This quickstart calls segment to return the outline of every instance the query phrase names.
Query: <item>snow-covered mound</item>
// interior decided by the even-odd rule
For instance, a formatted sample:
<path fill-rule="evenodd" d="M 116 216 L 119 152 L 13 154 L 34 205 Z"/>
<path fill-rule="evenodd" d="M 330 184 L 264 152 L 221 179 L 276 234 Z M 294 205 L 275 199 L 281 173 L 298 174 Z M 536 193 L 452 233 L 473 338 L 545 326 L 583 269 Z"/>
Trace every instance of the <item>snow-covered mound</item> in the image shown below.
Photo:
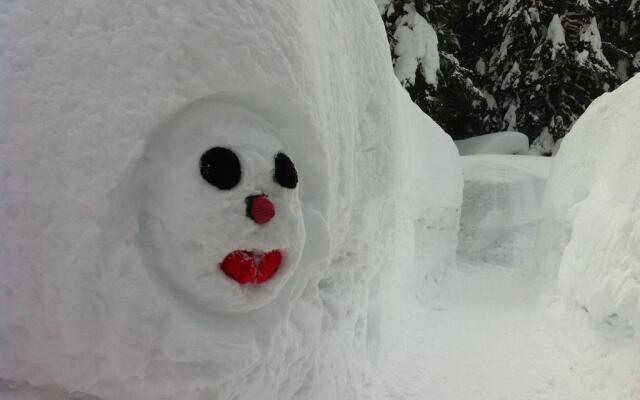
<path fill-rule="evenodd" d="M 2 108 L 0 147 L 0 382 L 2 394 L 53 387 L 57 393 L 81 392 L 107 399 L 352 399 L 365 397 L 365 371 L 376 371 L 374 354 L 391 340 L 380 322 L 404 305 L 391 301 L 408 281 L 439 275 L 453 260 L 462 187 L 461 169 L 453 141 L 414 105 L 395 79 L 384 30 L 374 2 L 328 0 L 309 2 L 286 0 L 103 2 L 95 0 L 69 2 L 25 0 L 0 7 Z M 428 243 L 417 253 L 414 242 Z"/>
<path fill-rule="evenodd" d="M 566 137 L 554 161 L 545 196 L 545 222 L 537 243 L 537 259 L 551 272 L 558 270 L 559 284 L 569 300 L 585 308 L 596 321 L 631 325 L 640 336 L 640 158 L 637 150 L 640 145 L 640 76 L 637 76 L 612 93 L 603 95 L 592 104 Z"/>
<path fill-rule="evenodd" d="M 466 139 L 454 141 L 461 155 L 490 154 L 529 154 L 529 144 L 527 136 L 524 133 L 508 131 L 509 132 L 499 132 L 482 135 Z"/>
<path fill-rule="evenodd" d="M 546 180 L 549 172 L 551 158 L 541 157 L 509 155 L 477 155 L 462 157 L 464 172 L 464 199 L 461 213 L 458 254 L 464 258 L 474 260 L 480 260 L 501 265 L 522 265 L 530 260 L 532 246 L 527 245 L 535 242 L 535 228 L 542 218 L 542 202 Z"/>

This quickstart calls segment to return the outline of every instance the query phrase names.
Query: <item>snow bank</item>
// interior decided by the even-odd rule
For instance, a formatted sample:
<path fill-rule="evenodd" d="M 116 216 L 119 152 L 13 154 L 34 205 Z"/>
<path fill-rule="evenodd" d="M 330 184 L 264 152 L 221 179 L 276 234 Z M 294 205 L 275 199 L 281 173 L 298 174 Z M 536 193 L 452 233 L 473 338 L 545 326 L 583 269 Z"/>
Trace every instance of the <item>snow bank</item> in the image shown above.
<path fill-rule="evenodd" d="M 393 75 L 385 33 L 373 1 L 163 1 L 114 4 L 96 1 L 24 1 L 0 7 L 2 109 L 0 147 L 0 230 L 0 375 L 3 393 L 14 388 L 54 387 L 57 393 L 81 392 L 109 399 L 352 399 L 365 397 L 365 370 L 375 371 L 375 355 L 390 338 L 381 321 L 402 306 L 391 300 L 411 278 L 439 275 L 453 260 L 462 183 L 456 148 L 440 128 L 414 106 Z M 285 256 L 274 278 L 263 284 L 238 286 L 218 269 L 221 258 L 235 250 L 271 251 L 279 249 Z M 199 174 L 200 157 L 213 146 L 232 149 L 241 167 L 241 180 L 229 191 L 208 185 Z M 277 215 L 265 226 L 246 218 L 248 197 L 269 196 Z M 284 187 L 274 180 L 274 156 L 283 152 L 293 161 L 300 181 L 295 188 Z M 415 240 L 425 244 L 416 252 Z"/>
<path fill-rule="evenodd" d="M 640 77 L 635 77 L 611 94 L 606 94 L 597 99 L 576 123 L 570 134 L 566 136 L 554 161 L 545 197 L 545 221 L 537 245 L 537 259 L 552 273 L 558 268 L 559 285 L 568 299 L 587 309 L 593 319 L 618 324 L 627 324 L 634 328 L 637 335 L 640 330 L 640 185 L 637 180 L 640 175 L 640 159 L 636 151 L 640 143 L 640 119 L 637 112 L 640 107 Z"/>
<path fill-rule="evenodd" d="M 460 155 L 489 154 L 525 154 L 529 153 L 529 144 L 527 136 L 519 132 L 498 132 L 487 134 L 461 140 L 454 141 L 459 151 Z"/>
<path fill-rule="evenodd" d="M 463 258 L 476 261 L 480 260 L 500 265 L 515 265 L 525 267 L 530 263 L 532 247 L 535 240 L 536 225 L 542 220 L 542 206 L 545 183 L 550 169 L 551 159 L 546 157 L 503 155 L 476 155 L 462 157 L 464 172 L 464 191 L 463 204 L 461 213 L 458 254 Z"/>

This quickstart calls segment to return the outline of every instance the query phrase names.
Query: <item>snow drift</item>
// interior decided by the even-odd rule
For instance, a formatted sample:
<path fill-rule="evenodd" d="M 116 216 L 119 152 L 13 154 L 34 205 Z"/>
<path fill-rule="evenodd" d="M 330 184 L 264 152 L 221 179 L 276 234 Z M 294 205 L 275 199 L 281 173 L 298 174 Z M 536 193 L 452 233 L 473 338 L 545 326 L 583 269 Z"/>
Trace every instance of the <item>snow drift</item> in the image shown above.
<path fill-rule="evenodd" d="M 364 378 L 375 371 L 375 354 L 389 339 L 380 325 L 407 281 L 437 276 L 453 261 L 461 192 L 461 170 L 454 145 L 441 129 L 413 105 L 394 77 L 384 30 L 374 3 L 367 1 L 164 1 L 115 4 L 96 1 L 46 2 L 28 0 L 0 7 L 2 108 L 0 147 L 0 230 L 0 389 L 18 392 L 42 386 L 114 399 L 250 399 L 352 399 L 365 397 Z M 234 249 L 281 249 L 286 257 L 274 278 L 263 284 L 239 286 L 218 269 L 220 258 Z M 226 192 L 207 185 L 198 173 L 198 158 L 214 145 L 233 149 L 242 167 L 242 181 Z M 259 227 L 246 216 L 246 198 L 257 194 L 269 197 L 277 213 L 270 223 Z M 272 179 L 276 153 L 290 156 L 300 177 L 296 188 L 283 188 Z M 415 240 L 426 243 L 416 264 Z"/>
<path fill-rule="evenodd" d="M 594 102 L 576 123 L 570 134 L 566 136 L 554 161 L 545 196 L 545 222 L 539 236 L 537 247 L 537 259 L 551 273 L 558 271 L 560 287 L 569 300 L 585 308 L 594 320 L 618 324 L 627 324 L 635 329 L 636 334 L 640 333 L 640 182 L 640 159 L 636 150 L 640 144 L 640 118 L 637 111 L 640 107 L 640 76 L 637 76 L 612 93 L 603 95 Z"/>

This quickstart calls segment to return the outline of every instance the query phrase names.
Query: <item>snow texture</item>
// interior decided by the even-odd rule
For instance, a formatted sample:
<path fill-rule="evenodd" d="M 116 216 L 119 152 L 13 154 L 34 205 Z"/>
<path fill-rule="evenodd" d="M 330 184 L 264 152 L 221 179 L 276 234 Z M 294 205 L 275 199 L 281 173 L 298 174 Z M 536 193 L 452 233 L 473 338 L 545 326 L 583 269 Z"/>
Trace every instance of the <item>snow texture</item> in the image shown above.
<path fill-rule="evenodd" d="M 514 62 L 511 68 L 507 73 L 504 78 L 501 85 L 501 89 L 504 90 L 511 87 L 516 88 L 519 84 L 521 74 L 520 67 L 518 62 Z"/>
<path fill-rule="evenodd" d="M 421 400 L 427 398 L 454 400 L 548 400 L 569 399 L 592 400 L 635 400 L 640 392 L 638 360 L 640 345 L 625 329 L 604 323 L 594 323 L 583 310 L 572 306 L 566 307 L 554 281 L 540 277 L 533 262 L 534 240 L 541 219 L 544 183 L 552 158 L 505 155 L 479 155 L 464 157 L 465 190 L 460 221 L 461 225 L 458 266 L 448 273 L 447 277 L 429 290 L 407 291 L 400 296 L 404 305 L 419 303 L 420 307 L 399 308 L 385 319 L 385 328 L 394 333 L 395 341 L 390 349 L 383 353 L 383 378 L 370 384 L 377 389 L 375 399 Z"/>
<path fill-rule="evenodd" d="M 420 68 L 427 83 L 435 87 L 439 84 L 437 75 L 440 65 L 437 34 L 431 25 L 416 11 L 414 6 L 410 4 L 405 4 L 404 9 L 406 13 L 398 22 L 399 26 L 396 31 L 394 37 L 397 43 L 393 51 L 397 57 L 395 61 L 395 72 L 397 77 L 404 85 L 408 84 L 413 85 L 415 82 L 416 71 Z"/>
<path fill-rule="evenodd" d="M 380 326 L 393 314 L 417 305 L 393 300 L 426 278 L 437 280 L 454 261 L 462 184 L 460 161 L 451 139 L 413 104 L 395 78 L 389 58 L 389 48 L 376 6 L 371 1 L 202 0 L 113 3 L 94 0 L 50 1 L 27 0 L 0 5 L 2 107 L 0 149 L 0 394 L 50 391 L 51 397 L 77 392 L 106 399 L 349 399 L 367 397 L 366 381 L 379 381 L 377 354 L 395 340 Z M 263 285 L 238 286 L 218 269 L 219 259 L 233 249 L 284 250 L 285 262 L 275 278 Z M 222 191 L 208 185 L 198 174 L 199 155 L 213 146 L 228 146 L 238 155 L 243 169 L 242 182 L 232 190 Z M 245 216 L 246 196 L 267 194 L 276 206 L 276 218 L 260 227 Z M 274 155 L 282 151 L 294 161 L 301 181 L 296 189 L 281 188 L 272 180 Z"/>
<path fill-rule="evenodd" d="M 536 228 L 542 217 L 542 202 L 545 184 L 549 172 L 550 158 L 527 156 L 493 155 L 475 155 L 463 157 L 465 186 L 460 228 L 458 253 L 463 259 L 508 266 L 530 264 L 530 249 L 523 247 L 523 243 L 534 243 Z"/>
<path fill-rule="evenodd" d="M 498 132 L 455 141 L 455 143 L 459 151 L 460 155 L 489 154 L 527 154 L 529 151 L 529 145 L 527 136 L 522 133 L 510 131 L 512 132 Z"/>
<path fill-rule="evenodd" d="M 552 59 L 555 60 L 558 50 L 566 45 L 565 35 L 561 20 L 558 14 L 554 14 L 553 18 L 548 27 L 547 32 L 547 40 L 551 41 L 552 45 Z"/>
<path fill-rule="evenodd" d="M 602 42 L 596 18 L 592 17 L 589 24 L 585 26 L 581 29 L 580 36 L 581 41 L 589 43 L 595 57 L 597 59 L 607 66 L 610 66 L 609 62 L 605 56 L 602 50 Z M 576 57 L 579 62 L 581 63 L 585 62 L 580 58 L 580 52 Z"/>
<path fill-rule="evenodd" d="M 559 285 L 568 302 L 583 308 L 594 321 L 616 327 L 637 343 L 640 327 L 640 189 L 638 182 L 640 171 L 640 160 L 637 155 L 637 149 L 640 144 L 639 120 L 637 111 L 640 107 L 640 76 L 636 76 L 612 93 L 603 95 L 594 102 L 576 123 L 570 134 L 565 137 L 553 164 L 545 196 L 545 220 L 538 238 L 536 257 L 548 274 L 558 274 Z M 640 392 L 638 353 L 637 349 L 631 351 L 607 352 L 600 362 L 617 371 L 619 382 L 608 376 L 604 383 Z"/>
<path fill-rule="evenodd" d="M 530 149 L 532 154 L 543 155 L 555 155 L 557 152 L 562 142 L 562 138 L 556 141 L 554 141 L 553 137 L 550 132 L 548 127 L 545 127 L 537 138 L 532 142 Z"/>

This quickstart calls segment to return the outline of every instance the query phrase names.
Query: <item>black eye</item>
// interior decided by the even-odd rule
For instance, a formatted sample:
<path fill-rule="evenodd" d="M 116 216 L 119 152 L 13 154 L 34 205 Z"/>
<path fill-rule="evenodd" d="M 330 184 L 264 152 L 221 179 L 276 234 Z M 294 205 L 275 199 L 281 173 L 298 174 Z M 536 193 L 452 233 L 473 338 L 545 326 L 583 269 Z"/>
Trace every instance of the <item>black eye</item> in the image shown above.
<path fill-rule="evenodd" d="M 296 187 L 298 182 L 298 177 L 297 172 L 293 163 L 290 158 L 286 155 L 282 153 L 278 153 L 275 157 L 275 165 L 274 180 L 280 185 L 286 188 L 292 189 Z"/>
<path fill-rule="evenodd" d="M 200 159 L 200 172 L 202 177 L 210 184 L 222 190 L 228 190 L 233 188 L 241 181 L 241 169 L 240 162 L 237 156 L 232 150 L 221 147 L 214 147 L 203 153 Z"/>

